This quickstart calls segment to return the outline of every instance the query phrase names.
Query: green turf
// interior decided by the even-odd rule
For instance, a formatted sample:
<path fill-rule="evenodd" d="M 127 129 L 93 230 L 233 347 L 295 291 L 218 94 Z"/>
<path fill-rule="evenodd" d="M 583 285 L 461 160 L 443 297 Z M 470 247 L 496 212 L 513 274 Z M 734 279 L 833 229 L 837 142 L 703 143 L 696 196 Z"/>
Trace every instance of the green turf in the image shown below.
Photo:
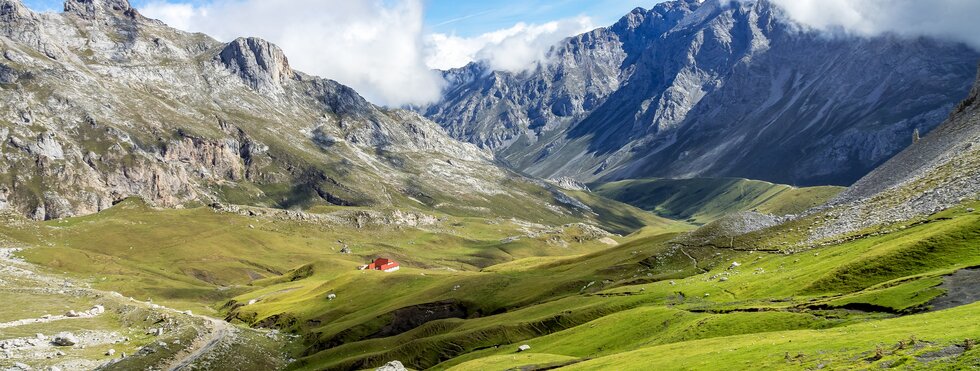
<path fill-rule="evenodd" d="M 759 181 L 736 178 L 653 179 L 625 180 L 606 183 L 591 184 L 595 193 L 607 198 L 626 203 L 671 219 L 688 221 L 700 224 L 704 224 L 730 213 L 740 211 L 756 211 L 764 213 L 780 215 L 795 214 L 822 204 L 843 190 L 843 187 L 819 187 L 799 188 Z"/>

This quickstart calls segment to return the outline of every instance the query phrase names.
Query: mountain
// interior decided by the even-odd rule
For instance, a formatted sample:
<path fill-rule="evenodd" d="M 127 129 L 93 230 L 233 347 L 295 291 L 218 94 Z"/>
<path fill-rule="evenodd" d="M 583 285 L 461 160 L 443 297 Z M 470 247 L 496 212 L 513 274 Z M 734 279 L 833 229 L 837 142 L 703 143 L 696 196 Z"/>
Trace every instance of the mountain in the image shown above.
<path fill-rule="evenodd" d="M 128 197 L 139 197 L 156 206 L 177 207 L 197 203 L 225 202 L 287 208 L 317 205 L 402 206 L 467 214 L 501 208 L 554 216 L 568 213 L 542 185 L 497 166 L 487 152 L 449 137 L 439 126 L 413 112 L 375 107 L 347 86 L 294 70 L 282 50 L 267 41 L 244 37 L 225 44 L 202 34 L 185 33 L 143 16 L 125 0 L 66 0 L 63 13 L 35 13 L 16 0 L 0 0 L 0 186 L 0 207 L 41 221 L 98 212 Z"/>
<path fill-rule="evenodd" d="M 446 128 L 451 135 L 489 149 L 513 167 L 546 178 L 567 176 L 586 181 L 655 177 L 738 177 L 797 185 L 849 185 L 906 147 L 916 129 L 926 134 L 936 127 L 968 92 L 979 53 L 963 45 L 927 38 L 909 39 L 889 35 L 865 38 L 816 32 L 793 22 L 769 1 L 676 0 L 659 4 L 649 10 L 637 8 L 614 25 L 564 40 L 549 51 L 547 61 L 523 72 L 494 71 L 481 62 L 443 73 L 451 83 L 442 101 L 424 108 L 424 114 Z"/>

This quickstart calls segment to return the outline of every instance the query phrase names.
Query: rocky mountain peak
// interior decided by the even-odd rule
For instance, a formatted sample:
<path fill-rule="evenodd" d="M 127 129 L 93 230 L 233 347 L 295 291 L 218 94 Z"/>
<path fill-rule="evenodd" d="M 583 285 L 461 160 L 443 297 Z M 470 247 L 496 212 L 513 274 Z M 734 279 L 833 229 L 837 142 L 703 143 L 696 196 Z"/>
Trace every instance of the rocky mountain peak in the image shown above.
<path fill-rule="evenodd" d="M 238 38 L 227 45 L 219 55 L 220 62 L 227 68 L 235 72 L 250 86 L 261 91 L 278 90 L 282 83 L 297 76 L 291 68 L 287 58 L 281 49 L 274 44 L 260 38 Z"/>
<path fill-rule="evenodd" d="M 80 17 L 88 19 L 93 19 L 108 15 L 122 15 L 129 18 L 136 18 L 140 15 L 130 4 L 128 0 L 66 0 L 64 4 L 64 11 L 70 14 L 74 14 Z"/>
<path fill-rule="evenodd" d="M 9 31 L 17 25 L 21 24 L 28 20 L 34 19 L 36 16 L 31 10 L 22 4 L 20 0 L 0 0 L 0 28 L 6 31 L 5 33 L 9 37 L 13 36 Z"/>
<path fill-rule="evenodd" d="M 14 19 L 21 18 L 32 13 L 18 0 L 0 0 L 0 22 L 6 22 L 10 19 Z"/>

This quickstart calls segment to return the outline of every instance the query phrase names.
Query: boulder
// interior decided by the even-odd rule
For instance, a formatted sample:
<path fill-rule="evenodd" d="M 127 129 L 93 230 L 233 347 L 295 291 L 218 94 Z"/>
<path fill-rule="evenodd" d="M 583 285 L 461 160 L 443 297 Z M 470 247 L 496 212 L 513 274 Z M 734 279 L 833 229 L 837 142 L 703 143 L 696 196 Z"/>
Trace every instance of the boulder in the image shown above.
<path fill-rule="evenodd" d="M 529 345 L 525 344 L 522 345 L 518 347 L 518 352 L 522 352 L 530 350 L 531 348 Z"/>
<path fill-rule="evenodd" d="M 110 349 L 104 354 L 107 356 L 114 356 L 116 352 L 115 349 Z"/>
<path fill-rule="evenodd" d="M 396 360 L 389 362 L 383 366 L 376 368 L 375 371 L 408 371 L 401 362 Z"/>
<path fill-rule="evenodd" d="M 73 346 L 78 344 L 79 340 L 76 336 L 68 332 L 63 332 L 56 335 L 53 340 L 52 343 L 57 346 Z"/>

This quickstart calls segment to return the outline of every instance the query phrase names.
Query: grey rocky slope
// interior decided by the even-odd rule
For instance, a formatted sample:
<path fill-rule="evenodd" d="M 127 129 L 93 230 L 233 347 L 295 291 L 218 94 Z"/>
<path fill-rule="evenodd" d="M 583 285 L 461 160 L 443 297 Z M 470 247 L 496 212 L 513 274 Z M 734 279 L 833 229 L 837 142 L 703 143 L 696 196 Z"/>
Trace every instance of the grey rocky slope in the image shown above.
<path fill-rule="evenodd" d="M 36 219 L 50 219 L 96 212 L 126 197 L 138 196 L 158 206 L 175 207 L 189 203 L 223 201 L 289 208 L 317 204 L 380 206 L 403 205 L 462 212 L 498 207 L 566 213 L 543 188 L 495 165 L 487 152 L 452 139 L 439 126 L 413 112 L 385 109 L 372 105 L 347 86 L 292 70 L 282 50 L 265 41 L 248 37 L 224 44 L 204 35 L 181 32 L 139 14 L 126 0 L 67 0 L 64 13 L 34 13 L 17 0 L 0 0 L 0 209 L 13 210 Z"/>
<path fill-rule="evenodd" d="M 916 128 L 925 134 L 938 125 L 968 92 L 979 54 L 965 46 L 931 39 L 904 39 L 892 36 L 869 38 L 829 36 L 797 26 L 766 0 L 733 2 L 677 0 L 660 4 L 649 10 L 637 9 L 612 26 L 567 39 L 550 50 L 548 61 L 526 72 L 493 71 L 478 63 L 444 73 L 451 84 L 442 102 L 423 108 L 426 115 L 445 127 L 454 136 L 493 150 L 501 159 L 519 169 L 544 178 L 571 177 L 584 181 L 647 177 L 735 176 L 797 185 L 850 184 L 907 146 Z"/>
<path fill-rule="evenodd" d="M 932 132 L 891 159 L 857 182 L 824 207 L 813 211 L 825 213 L 828 222 L 814 231 L 812 238 L 820 240 L 859 231 L 865 228 L 907 221 L 938 212 L 970 200 L 976 200 L 980 194 L 980 102 L 980 75 L 967 99 L 957 106 L 947 121 Z"/>

